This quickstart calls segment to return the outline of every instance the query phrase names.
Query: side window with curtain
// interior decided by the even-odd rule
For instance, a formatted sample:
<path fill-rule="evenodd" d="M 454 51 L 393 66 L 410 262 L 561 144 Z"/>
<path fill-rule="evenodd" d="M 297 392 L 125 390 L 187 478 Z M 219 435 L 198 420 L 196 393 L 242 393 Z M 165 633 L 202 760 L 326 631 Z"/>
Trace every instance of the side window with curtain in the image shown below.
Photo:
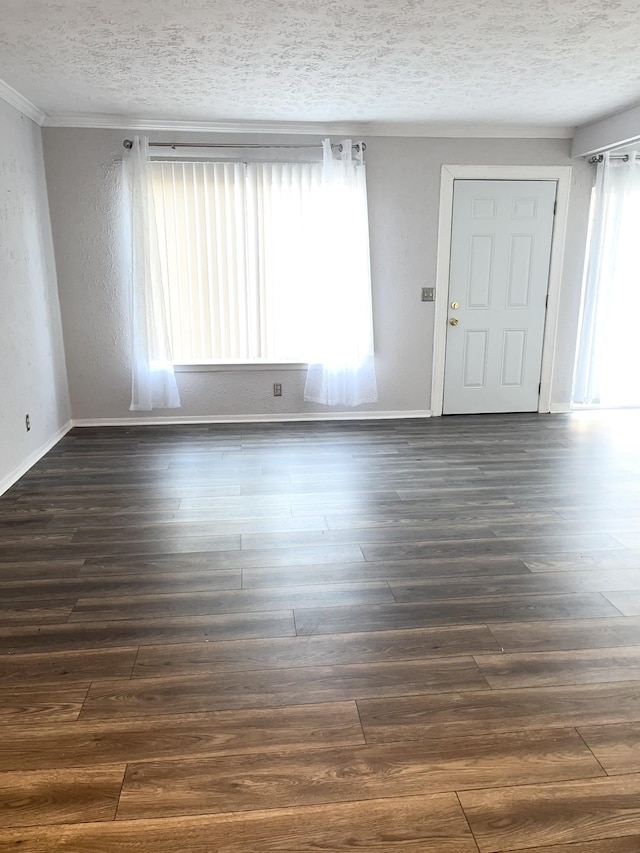
<path fill-rule="evenodd" d="M 620 315 L 635 317 L 640 310 L 640 288 L 639 284 L 640 246 L 638 227 L 640 220 L 640 152 L 634 150 L 625 154 L 605 153 L 598 164 L 592 204 L 587 267 L 584 287 L 580 334 L 574 381 L 573 402 L 577 405 L 610 407 L 640 407 L 640 383 L 637 376 L 637 366 L 640 360 L 640 338 L 620 327 Z"/>
<path fill-rule="evenodd" d="M 180 405 L 173 370 L 173 363 L 258 362 L 307 362 L 308 368 L 303 399 L 325 405 L 353 406 L 376 401 L 366 182 L 362 145 L 352 146 L 350 139 L 335 147 L 324 139 L 322 163 L 274 163 L 184 162 L 151 160 L 147 140 L 136 136 L 125 159 L 132 208 L 132 410 Z"/>
<path fill-rule="evenodd" d="M 350 140 L 344 141 L 336 158 L 330 140 L 324 140 L 322 163 L 256 163 L 149 161 L 162 281 L 164 285 L 169 334 L 175 363 L 260 362 L 301 362 L 309 364 L 304 399 L 328 405 L 357 405 L 378 400 L 374 364 L 366 180 L 362 155 L 354 159 Z"/>

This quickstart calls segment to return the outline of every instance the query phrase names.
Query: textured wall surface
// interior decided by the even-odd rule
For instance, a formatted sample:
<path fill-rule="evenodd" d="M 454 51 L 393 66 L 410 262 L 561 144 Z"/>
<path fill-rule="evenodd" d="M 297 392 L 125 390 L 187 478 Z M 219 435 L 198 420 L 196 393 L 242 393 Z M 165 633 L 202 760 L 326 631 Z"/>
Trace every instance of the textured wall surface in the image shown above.
<path fill-rule="evenodd" d="M 4 0 L 0 36 L 0 76 L 46 111 L 107 113 L 145 118 L 232 120 L 496 122 L 577 125 L 637 101 L 639 78 L 636 59 L 640 32 L 637 0 L 516 0 L 507 4 L 502 0 L 274 0 L 158 0 L 134 3 L 125 0 Z"/>
<path fill-rule="evenodd" d="M 433 343 L 433 304 L 420 303 L 420 288 L 435 282 L 441 164 L 570 165 L 569 140 L 367 139 L 367 159 L 376 358 L 380 399 L 376 405 L 361 407 L 359 411 L 405 412 L 429 410 Z M 73 414 L 77 419 L 130 418 L 129 329 L 125 254 L 121 231 L 120 157 L 126 132 L 45 128 L 43 134 Z M 302 402 L 303 371 L 245 371 L 178 374 L 183 408 L 165 415 L 212 417 L 336 411 Z M 553 395 L 554 404 L 568 403 L 570 396 L 592 169 L 575 160 Z M 283 384 L 283 397 L 272 397 L 273 381 Z M 194 139 L 186 135 L 154 135 L 154 139 Z"/>
<path fill-rule="evenodd" d="M 0 482 L 17 469 L 68 422 L 70 414 L 60 318 L 42 152 L 40 128 L 0 100 L 0 365 Z M 33 429 L 26 433 L 25 416 L 29 413 Z"/>

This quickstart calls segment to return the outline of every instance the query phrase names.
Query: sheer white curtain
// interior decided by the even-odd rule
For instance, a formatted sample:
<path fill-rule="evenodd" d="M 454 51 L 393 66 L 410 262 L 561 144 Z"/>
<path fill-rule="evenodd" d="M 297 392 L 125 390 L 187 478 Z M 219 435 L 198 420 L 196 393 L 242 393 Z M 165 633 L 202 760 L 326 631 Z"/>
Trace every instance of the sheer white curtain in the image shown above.
<path fill-rule="evenodd" d="M 149 411 L 156 408 L 175 408 L 181 406 L 174 373 L 167 318 L 168 294 L 161 264 L 147 138 L 135 136 L 131 148 L 125 153 L 124 162 L 131 217 L 132 256 L 131 260 L 132 376 L 132 390 L 131 411 Z"/>
<path fill-rule="evenodd" d="M 309 339 L 314 327 L 318 280 L 318 264 L 326 245 L 320 230 L 321 220 L 319 213 L 323 205 L 322 167 L 320 163 L 252 163 L 247 166 L 247 221 L 250 225 L 249 277 L 259 288 L 256 298 L 261 308 L 263 351 L 266 355 L 304 362 L 310 358 Z"/>
<path fill-rule="evenodd" d="M 606 154 L 598 165 L 593 207 L 590 244 L 574 390 L 574 403 L 607 407 L 640 406 L 640 337 L 628 323 L 640 314 L 640 160 L 635 152 L 631 152 L 626 160 Z"/>
<path fill-rule="evenodd" d="M 378 400 L 374 360 L 367 201 L 365 168 L 361 151 L 354 156 L 351 139 L 343 140 L 341 153 L 335 157 L 330 140 L 326 139 L 323 144 L 322 191 L 315 212 L 315 230 L 320 250 L 314 254 L 314 266 L 308 270 L 310 288 L 307 308 L 308 326 L 308 351 L 311 355 L 304 392 L 305 400 L 323 404 L 353 406 Z"/>

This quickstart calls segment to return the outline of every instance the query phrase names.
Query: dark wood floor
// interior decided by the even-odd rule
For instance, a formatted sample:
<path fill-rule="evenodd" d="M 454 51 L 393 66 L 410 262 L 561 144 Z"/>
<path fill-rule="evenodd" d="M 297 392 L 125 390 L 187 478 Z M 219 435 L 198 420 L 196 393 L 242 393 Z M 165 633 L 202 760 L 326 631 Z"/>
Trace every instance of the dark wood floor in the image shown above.
<path fill-rule="evenodd" d="M 521 850 L 555 853 L 639 853 L 640 836 L 640 412 L 594 416 L 486 416 L 397 422 L 91 429 L 75 429 L 0 501 L 0 850 L 108 853 L 277 853 L 344 851 L 458 853 Z"/>

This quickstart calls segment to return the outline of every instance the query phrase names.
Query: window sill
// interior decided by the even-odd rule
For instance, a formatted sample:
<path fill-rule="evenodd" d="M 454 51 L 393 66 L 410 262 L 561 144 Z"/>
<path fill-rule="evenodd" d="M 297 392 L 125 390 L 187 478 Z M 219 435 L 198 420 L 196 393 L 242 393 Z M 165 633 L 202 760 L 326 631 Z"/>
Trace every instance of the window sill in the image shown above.
<path fill-rule="evenodd" d="M 174 363 L 174 369 L 176 373 L 222 372 L 235 371 L 240 371 L 307 370 L 307 362 L 294 362 L 290 361 L 284 362 L 248 361 L 222 361 L 203 363 Z"/>

